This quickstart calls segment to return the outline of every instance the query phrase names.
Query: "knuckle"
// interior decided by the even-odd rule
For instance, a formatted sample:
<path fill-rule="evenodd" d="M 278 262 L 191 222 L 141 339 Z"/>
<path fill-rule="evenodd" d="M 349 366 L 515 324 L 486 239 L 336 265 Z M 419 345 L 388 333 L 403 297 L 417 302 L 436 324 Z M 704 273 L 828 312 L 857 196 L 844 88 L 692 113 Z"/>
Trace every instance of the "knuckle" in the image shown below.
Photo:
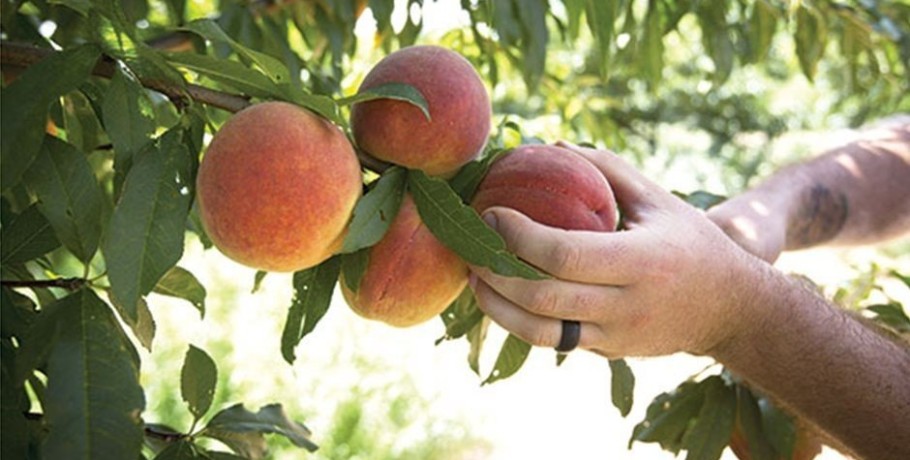
<path fill-rule="evenodd" d="M 532 310 L 533 312 L 546 315 L 554 313 L 559 310 L 558 303 L 558 297 L 553 291 L 553 290 L 539 284 L 529 291 L 529 303 L 528 308 Z"/>
<path fill-rule="evenodd" d="M 583 254 L 580 247 L 568 241 L 563 240 L 553 245 L 548 255 L 553 265 L 552 270 L 554 274 L 567 273 L 577 273 L 581 267 Z"/>

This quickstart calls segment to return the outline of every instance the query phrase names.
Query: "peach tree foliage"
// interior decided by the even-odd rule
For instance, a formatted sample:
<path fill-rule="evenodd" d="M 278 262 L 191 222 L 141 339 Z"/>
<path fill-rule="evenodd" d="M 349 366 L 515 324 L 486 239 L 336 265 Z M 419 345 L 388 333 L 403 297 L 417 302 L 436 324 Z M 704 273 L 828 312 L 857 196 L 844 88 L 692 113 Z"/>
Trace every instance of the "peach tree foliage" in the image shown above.
<path fill-rule="evenodd" d="M 191 346 L 186 355 L 179 388 L 195 423 L 180 430 L 142 418 L 146 402 L 138 379 L 141 363 L 135 347 L 152 348 L 156 328 L 145 297 L 152 292 L 180 298 L 205 315 L 206 287 L 179 264 L 187 231 L 207 241 L 194 207 L 195 177 L 205 137 L 234 111 L 260 100 L 284 100 L 305 106 L 346 130 L 349 105 L 369 97 L 396 97 L 425 108 L 421 95 L 408 86 L 387 86 L 364 95 L 342 98 L 341 81 L 359 44 L 353 26 L 365 13 L 376 25 L 375 43 L 385 52 L 417 42 L 424 24 L 420 14 L 405 14 L 403 24 L 393 25 L 393 0 L 287 0 L 196 2 L 181 0 L 2 0 L 3 123 L 0 144 L 2 303 L 2 458 L 262 458 L 266 451 L 265 433 L 282 435 L 301 448 L 314 449 L 319 438 L 276 404 L 251 411 L 239 404 L 218 410 L 211 407 L 217 374 L 215 363 L 203 350 Z M 715 160 L 729 163 L 747 181 L 756 167 L 727 145 L 741 129 L 777 136 L 788 123 L 751 94 L 724 89 L 734 72 L 752 65 L 781 80 L 791 74 L 777 48 L 791 49 L 805 78 L 833 81 L 837 100 L 834 109 L 856 121 L 910 107 L 907 70 L 910 59 L 910 6 L 891 1 L 785 2 L 766 0 L 726 1 L 461 0 L 471 24 L 444 37 L 470 59 L 492 86 L 523 81 L 523 100 L 507 93 L 493 104 L 497 117 L 553 112 L 563 118 L 568 135 L 621 147 L 656 143 L 656 126 L 676 122 L 712 136 Z M 517 122 L 502 121 L 482 156 L 448 181 L 364 160 L 365 168 L 382 175 L 367 185 L 341 254 L 292 278 L 296 294 L 288 310 L 280 353 L 290 363 L 325 313 L 340 272 L 355 285 L 363 271 L 365 250 L 380 240 L 406 189 L 413 194 L 421 216 L 437 237 L 466 260 L 502 273 L 532 278 L 543 276 L 514 257 L 466 204 L 495 155 L 525 138 Z M 697 458 L 717 458 L 738 418 L 756 458 L 784 455 L 792 448 L 793 426 L 780 413 L 725 374 L 686 383 L 655 400 L 631 437 Z M 479 359 L 488 324 L 467 291 L 442 314 L 442 340 L 464 338 L 470 342 L 469 366 L 480 375 Z M 484 383 L 513 376 L 531 350 L 527 344 L 509 335 Z M 623 360 L 611 361 L 613 401 L 623 415 L 629 413 L 634 378 Z M 682 38 L 697 43 L 711 62 L 710 70 L 672 60 L 667 43 Z M 910 325 L 898 303 L 861 306 L 902 334 Z M 567 73 L 554 71 L 550 50 L 576 50 L 584 61 Z M 709 80 L 713 97 L 694 98 L 686 82 Z M 196 441 L 204 437 L 220 440 L 231 452 L 216 452 Z M 687 196 L 696 204 L 712 204 L 716 197 L 700 193 Z M 571 112 L 564 109 L 581 97 L 587 106 Z M 402 7 L 420 11 L 422 0 L 407 0 Z"/>

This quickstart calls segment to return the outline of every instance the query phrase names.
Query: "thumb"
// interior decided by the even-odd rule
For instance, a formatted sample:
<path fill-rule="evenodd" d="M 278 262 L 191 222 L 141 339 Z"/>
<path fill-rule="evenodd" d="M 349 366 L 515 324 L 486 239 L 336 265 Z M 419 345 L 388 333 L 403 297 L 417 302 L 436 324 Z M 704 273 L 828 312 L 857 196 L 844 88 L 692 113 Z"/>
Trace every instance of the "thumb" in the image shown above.
<path fill-rule="evenodd" d="M 627 211 L 637 206 L 653 206 L 662 207 L 678 200 L 655 183 L 644 176 L 634 167 L 611 151 L 587 148 L 578 146 L 565 141 L 561 141 L 556 144 L 581 156 L 594 165 L 604 176 L 610 184 L 621 207 Z"/>

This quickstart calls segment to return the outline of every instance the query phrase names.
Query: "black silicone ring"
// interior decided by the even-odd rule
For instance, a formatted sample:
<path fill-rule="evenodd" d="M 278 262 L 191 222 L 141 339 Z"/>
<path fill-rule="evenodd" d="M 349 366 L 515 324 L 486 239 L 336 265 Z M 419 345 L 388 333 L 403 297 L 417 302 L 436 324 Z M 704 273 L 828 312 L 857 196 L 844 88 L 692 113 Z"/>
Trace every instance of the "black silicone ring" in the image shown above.
<path fill-rule="evenodd" d="M 556 346 L 555 350 L 560 353 L 566 353 L 571 351 L 578 346 L 580 338 L 580 324 L 578 321 L 570 320 L 562 320 L 562 332 L 559 344 Z"/>

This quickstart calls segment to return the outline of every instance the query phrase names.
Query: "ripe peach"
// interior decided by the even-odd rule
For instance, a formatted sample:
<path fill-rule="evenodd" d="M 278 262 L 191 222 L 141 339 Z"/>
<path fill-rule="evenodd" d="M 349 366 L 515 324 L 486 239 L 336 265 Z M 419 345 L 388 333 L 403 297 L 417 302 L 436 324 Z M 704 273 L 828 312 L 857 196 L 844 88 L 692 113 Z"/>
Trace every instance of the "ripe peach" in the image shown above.
<path fill-rule="evenodd" d="M 427 101 L 431 120 L 427 120 L 419 108 L 407 102 L 389 99 L 378 99 L 354 104 L 351 114 L 351 125 L 354 138 L 359 147 L 376 158 L 414 169 L 420 169 L 430 175 L 451 175 L 480 152 L 486 142 L 491 126 L 491 109 L 488 94 L 477 72 L 468 61 L 455 52 L 436 46 L 412 46 L 392 53 L 379 62 L 368 74 L 360 87 L 362 91 L 387 83 L 407 83 L 418 89 Z"/>
<path fill-rule="evenodd" d="M 424 322 L 441 313 L 465 288 L 468 277 L 468 267 L 456 254 L 441 244 L 430 232 L 420 218 L 412 198 L 406 194 L 398 213 L 381 241 L 370 249 L 368 264 L 356 292 L 349 290 L 343 278 L 341 283 L 343 295 L 352 309 L 361 316 L 382 321 L 394 326 L 405 327 Z"/>
<path fill-rule="evenodd" d="M 352 146 L 343 133 L 334 125 L 303 108 L 285 102 L 267 102 L 254 105 L 239 112 L 226 122 L 213 138 L 201 163 L 197 180 L 197 195 L 201 219 L 211 240 L 225 255 L 241 263 L 258 269 L 276 271 L 297 271 L 317 265 L 339 249 L 349 220 L 362 188 L 360 167 Z"/>
<path fill-rule="evenodd" d="M 603 175 L 591 164 L 579 156 L 566 149 L 551 145 L 526 145 L 514 149 L 495 161 L 480 184 L 471 204 L 479 213 L 492 206 L 503 206 L 515 209 L 543 224 L 568 230 L 614 231 L 617 221 L 617 206 L 611 187 Z"/>

